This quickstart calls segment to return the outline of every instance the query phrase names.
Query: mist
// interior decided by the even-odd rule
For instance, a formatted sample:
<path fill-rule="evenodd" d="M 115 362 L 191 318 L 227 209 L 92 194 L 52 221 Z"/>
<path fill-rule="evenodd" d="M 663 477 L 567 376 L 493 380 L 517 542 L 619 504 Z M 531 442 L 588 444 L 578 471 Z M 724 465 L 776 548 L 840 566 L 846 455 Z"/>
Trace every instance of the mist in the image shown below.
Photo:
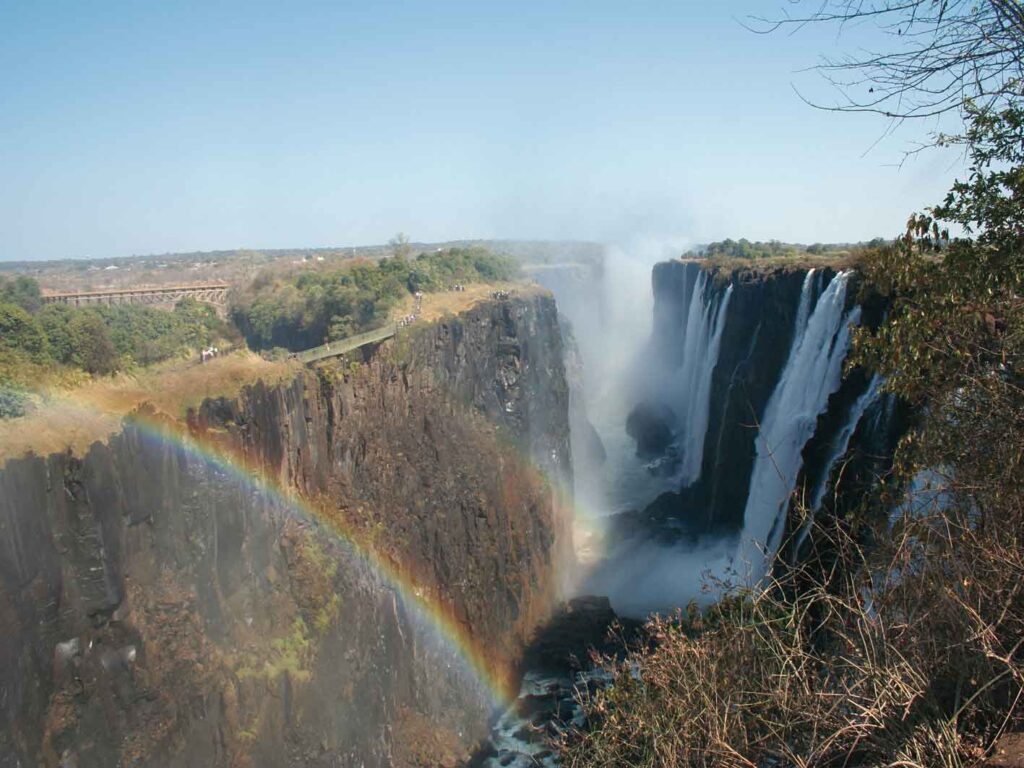
<path fill-rule="evenodd" d="M 608 596 L 616 612 L 627 617 L 641 619 L 653 613 L 665 614 L 694 603 L 700 608 L 707 607 L 740 582 L 741 576 L 733 566 L 732 559 L 737 543 L 737 537 L 705 538 L 688 544 L 664 545 L 652 541 L 630 542 L 606 550 L 604 563 L 592 570 L 581 585 L 581 591 Z"/>
<path fill-rule="evenodd" d="M 641 618 L 652 612 L 667 612 L 695 600 L 700 606 L 712 602 L 732 581 L 732 558 L 736 550 L 736 537 L 703 537 L 695 541 L 666 545 L 649 539 L 621 541 L 607 531 L 616 514 L 643 510 L 662 493 L 680 490 L 679 474 L 638 456 L 636 442 L 625 430 L 629 414 L 639 403 L 651 397 L 671 399 L 679 360 L 650 342 L 655 317 L 651 270 L 658 262 L 678 257 L 693 244 L 688 239 L 634 236 L 605 247 L 600 267 L 585 269 L 584 265 L 570 264 L 540 270 L 533 276 L 555 294 L 568 349 L 580 359 L 569 375 L 578 377 L 571 389 L 571 409 L 582 409 L 585 422 L 574 421 L 573 446 L 574 463 L 575 539 L 581 570 L 576 580 L 576 592 L 607 595 L 620 615 Z M 599 438 L 605 455 L 604 462 L 590 461 L 591 448 L 580 433 L 591 425 Z"/>

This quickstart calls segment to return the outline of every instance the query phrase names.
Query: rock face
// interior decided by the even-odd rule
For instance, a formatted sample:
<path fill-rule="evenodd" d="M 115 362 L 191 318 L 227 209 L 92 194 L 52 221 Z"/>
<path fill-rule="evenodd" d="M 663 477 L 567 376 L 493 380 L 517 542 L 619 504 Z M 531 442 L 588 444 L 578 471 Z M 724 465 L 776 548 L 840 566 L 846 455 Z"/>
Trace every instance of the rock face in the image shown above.
<path fill-rule="evenodd" d="M 453 764 L 486 735 L 494 688 L 513 673 L 526 642 L 558 598 L 558 561 L 570 547 L 567 521 L 558 506 L 559 489 L 571 482 L 567 395 L 555 306 L 548 296 L 491 303 L 389 342 L 359 363 L 334 364 L 281 384 L 254 384 L 239 399 L 207 401 L 189 420 L 190 439 L 147 422 L 126 424 L 123 432 L 79 457 L 61 454 L 9 461 L 0 474 L 0 766 L 302 766 Z M 470 657 L 494 674 L 480 675 Z"/>
<path fill-rule="evenodd" d="M 584 387 L 583 361 L 569 321 L 560 311 L 559 318 L 563 338 L 564 360 L 569 391 L 569 416 L 574 474 L 578 482 L 581 477 L 591 477 L 607 461 L 607 454 L 600 436 L 588 417 Z"/>
<path fill-rule="evenodd" d="M 650 459 L 664 456 L 673 441 L 673 429 L 676 419 L 670 407 L 662 403 L 654 403 L 645 401 L 636 406 L 629 414 L 626 424 L 626 433 L 635 440 L 637 445 L 637 455 L 642 458 Z"/>
<path fill-rule="evenodd" d="M 675 528 L 691 536 L 707 533 L 733 533 L 741 528 L 755 458 L 757 429 L 789 356 L 807 268 L 774 267 L 712 272 L 704 290 L 704 300 L 713 306 L 729 292 L 716 358 L 712 364 L 706 423 L 703 439 L 702 461 L 696 481 L 676 493 L 664 493 L 646 511 L 645 519 L 675 519 Z M 703 267 L 700 263 L 673 261 L 656 265 L 653 272 L 655 319 L 649 354 L 664 369 L 693 363 L 684 359 L 679 326 L 694 314 L 689 305 Z M 869 379 L 862 371 L 853 371 L 830 398 L 811 440 L 804 449 L 804 468 L 798 488 L 828 481 L 831 452 L 858 399 L 868 391 Z M 893 410 L 894 404 L 881 397 L 860 417 L 848 446 L 849 452 L 873 458 L 858 465 L 861 472 L 879 472 L 898 437 L 900 420 Z M 861 306 L 861 322 L 873 324 L 880 321 L 884 308 L 878 298 L 867 299 Z M 830 267 L 816 269 L 817 290 L 809 311 L 837 273 Z M 847 307 L 861 300 L 855 288 L 846 292 Z M 843 480 L 851 487 L 856 484 L 853 474 Z M 629 516 L 631 528 L 638 515 Z"/>

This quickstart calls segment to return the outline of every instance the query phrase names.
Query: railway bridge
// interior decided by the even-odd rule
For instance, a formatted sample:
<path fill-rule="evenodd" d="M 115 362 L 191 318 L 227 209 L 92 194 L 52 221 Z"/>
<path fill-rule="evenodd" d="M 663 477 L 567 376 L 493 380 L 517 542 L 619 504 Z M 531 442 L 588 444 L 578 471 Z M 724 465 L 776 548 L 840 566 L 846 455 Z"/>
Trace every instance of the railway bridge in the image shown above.
<path fill-rule="evenodd" d="M 207 304 L 213 305 L 219 312 L 224 313 L 227 308 L 227 296 L 230 285 L 226 283 L 199 283 L 193 284 L 115 289 L 92 291 L 49 293 L 43 294 L 42 299 L 44 303 L 62 303 L 74 306 L 84 306 L 92 304 L 101 304 L 114 305 L 129 304 L 159 306 L 173 305 L 182 299 L 190 297 Z"/>

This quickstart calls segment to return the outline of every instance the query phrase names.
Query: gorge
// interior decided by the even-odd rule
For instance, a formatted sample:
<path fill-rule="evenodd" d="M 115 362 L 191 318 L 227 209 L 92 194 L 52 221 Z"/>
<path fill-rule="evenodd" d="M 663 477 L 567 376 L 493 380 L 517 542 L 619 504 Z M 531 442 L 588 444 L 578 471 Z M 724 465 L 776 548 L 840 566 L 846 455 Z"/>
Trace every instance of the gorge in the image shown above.
<path fill-rule="evenodd" d="M 554 302 L 541 296 L 485 305 L 451 321 L 430 325 L 347 366 L 300 373 L 292 381 L 253 384 L 236 400 L 208 400 L 189 416 L 187 430 L 142 412 L 123 431 L 84 454 L 10 459 L 0 473 L 0 604 L 5 627 L 0 644 L 2 703 L 0 765 L 406 765 L 453 763 L 486 734 L 490 712 L 512 683 L 521 650 L 560 592 L 555 562 L 570 539 L 557 485 L 571 481 L 565 379 Z"/>
<path fill-rule="evenodd" d="M 812 513 L 836 514 L 886 467 L 901 426 L 899 408 L 863 370 L 843 371 L 852 325 L 880 321 L 883 302 L 858 296 L 856 272 L 823 264 L 725 267 L 684 260 L 642 263 L 611 249 L 600 264 L 547 265 L 531 274 L 547 291 L 528 288 L 422 325 L 344 360 L 246 387 L 238 397 L 210 397 L 180 420 L 145 408 L 126 420 L 123 430 L 85 452 L 11 458 L 0 470 L 0 614 L 8 630 L 0 638 L 0 766 L 187 765 L 456 765 L 475 758 L 485 765 L 555 764 L 555 755 L 536 739 L 535 725 L 550 735 L 580 714 L 570 706 L 574 686 L 601 684 L 572 635 L 583 621 L 587 640 L 598 644 L 616 615 L 634 619 L 714 598 L 765 575 L 778 553 L 798 559 L 807 521 L 788 513 L 794 493 Z M 576 666 L 564 673 L 537 670 L 538 642 L 553 615 L 568 627 Z M 525 675 L 518 708 L 508 706 Z M 569 658 L 561 645 L 550 657 Z"/>
<path fill-rule="evenodd" d="M 539 276 L 553 291 L 582 350 L 597 347 L 600 360 L 624 360 L 615 371 L 599 370 L 600 384 L 587 390 L 587 405 L 610 456 L 598 473 L 577 472 L 577 497 L 590 500 L 578 508 L 585 527 L 605 539 L 604 554 L 585 577 L 583 591 L 609 596 L 616 611 L 634 617 L 687 605 L 692 600 L 705 605 L 730 587 L 750 584 L 763 576 L 781 547 L 793 559 L 804 537 L 791 535 L 798 519 L 787 514 L 794 491 L 811 514 L 827 503 L 834 513 L 885 472 L 905 417 L 891 396 L 880 393 L 880 381 L 855 368 L 843 375 L 852 325 L 880 322 L 885 304 L 878 296 L 859 297 L 856 273 L 827 264 L 725 267 L 675 260 L 653 265 L 650 299 L 635 296 L 624 299 L 634 310 L 642 305 L 652 318 L 648 337 L 620 341 L 579 311 L 581 302 L 562 295 L 581 290 L 596 298 L 618 288 L 601 285 L 602 276 Z M 595 500 L 593 486 L 607 489 Z"/>

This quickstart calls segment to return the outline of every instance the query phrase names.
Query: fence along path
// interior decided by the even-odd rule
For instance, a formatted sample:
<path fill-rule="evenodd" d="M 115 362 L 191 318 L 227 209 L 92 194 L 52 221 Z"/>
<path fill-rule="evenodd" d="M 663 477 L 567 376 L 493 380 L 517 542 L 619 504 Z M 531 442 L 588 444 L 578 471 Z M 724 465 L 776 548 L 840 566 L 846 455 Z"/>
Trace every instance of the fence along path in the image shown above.
<path fill-rule="evenodd" d="M 345 354 L 368 344 L 379 342 L 395 336 L 397 329 L 396 324 L 389 324 L 379 328 L 295 353 L 291 357 L 305 364 L 311 363 L 327 358 Z"/>

